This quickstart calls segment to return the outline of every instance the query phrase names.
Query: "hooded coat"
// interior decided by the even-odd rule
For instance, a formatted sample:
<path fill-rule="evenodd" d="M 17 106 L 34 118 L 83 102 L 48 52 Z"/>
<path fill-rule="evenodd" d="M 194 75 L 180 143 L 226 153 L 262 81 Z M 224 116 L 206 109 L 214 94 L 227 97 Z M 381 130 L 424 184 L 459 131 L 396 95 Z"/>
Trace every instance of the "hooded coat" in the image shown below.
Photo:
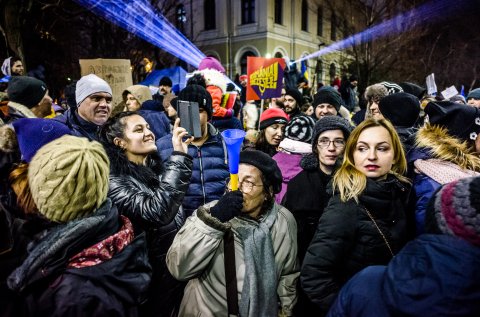
<path fill-rule="evenodd" d="M 389 250 L 389 244 L 394 254 L 400 250 L 406 242 L 406 220 L 404 206 L 408 189 L 406 185 L 402 183 L 393 175 L 389 175 L 386 181 L 375 181 L 368 178 L 365 190 L 359 197 L 359 204 L 352 199 L 343 203 L 337 193 L 329 201 L 328 205 L 321 217 L 315 234 L 304 259 L 300 276 L 302 287 L 311 300 L 320 307 L 324 316 L 328 311 L 340 289 L 355 273 L 370 265 L 387 264 L 392 256 Z M 370 212 L 376 223 L 383 234 L 382 236 L 368 215 L 366 209 Z M 388 242 L 384 240 L 383 235 Z"/>
<path fill-rule="evenodd" d="M 366 268 L 354 276 L 342 289 L 336 301 L 329 312 L 328 317 L 393 316 L 416 316 L 420 317 L 453 316 L 478 316 L 480 309 L 480 248 L 459 238 L 445 235 L 424 234 L 406 245 L 387 266 L 372 266 Z"/>
<path fill-rule="evenodd" d="M 104 204 L 91 215 L 45 230 L 40 239 L 32 242 L 26 260 L 8 277 L 8 286 L 22 297 L 22 304 L 16 309 L 16 316 L 138 316 L 138 307 L 143 300 L 150 281 L 151 271 L 146 250 L 144 234 L 138 235 L 118 253 L 114 254 L 112 258 L 101 263 L 80 268 L 73 268 L 68 266 L 72 257 L 84 250 L 102 241 L 118 232 L 121 225 L 117 210 L 108 199 Z"/>
<path fill-rule="evenodd" d="M 408 154 L 409 167 L 413 165 L 413 188 L 415 192 L 416 204 L 415 213 L 416 232 L 418 236 L 424 232 L 426 208 L 430 199 L 437 189 L 443 184 L 456 180 L 467 177 L 475 176 L 475 172 L 480 172 L 480 159 L 469 150 L 466 144 L 460 140 L 449 135 L 446 129 L 435 126 L 426 126 L 418 130 L 416 137 L 416 147 L 411 150 Z"/>

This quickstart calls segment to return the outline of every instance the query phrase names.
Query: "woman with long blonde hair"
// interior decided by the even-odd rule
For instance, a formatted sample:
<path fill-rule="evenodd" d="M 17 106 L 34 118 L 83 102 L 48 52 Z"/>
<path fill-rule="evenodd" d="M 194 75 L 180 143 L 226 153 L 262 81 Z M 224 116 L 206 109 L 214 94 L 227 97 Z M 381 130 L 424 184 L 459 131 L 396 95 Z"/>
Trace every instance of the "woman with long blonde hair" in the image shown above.
<path fill-rule="evenodd" d="M 401 141 L 393 126 L 389 121 L 370 118 L 364 121 L 353 130 L 346 144 L 343 163 L 333 177 L 333 195 L 319 222 L 316 232 L 305 257 L 301 272 L 301 281 L 302 287 L 311 300 L 319 306 L 324 314 L 326 314 L 342 285 L 357 272 L 370 265 L 387 264 L 406 242 L 406 202 L 409 190 L 409 181 L 402 174 L 406 173 L 407 163 Z"/>

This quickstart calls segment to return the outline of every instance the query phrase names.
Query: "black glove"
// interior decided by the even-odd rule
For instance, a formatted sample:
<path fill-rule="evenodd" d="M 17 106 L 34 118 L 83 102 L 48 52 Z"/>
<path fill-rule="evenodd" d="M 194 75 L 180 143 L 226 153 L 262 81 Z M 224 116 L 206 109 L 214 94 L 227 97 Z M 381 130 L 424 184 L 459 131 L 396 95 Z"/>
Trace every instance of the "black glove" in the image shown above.
<path fill-rule="evenodd" d="M 243 195 L 241 191 L 237 190 L 235 191 L 228 192 L 223 196 L 222 196 L 215 206 L 211 207 L 210 210 L 211 215 L 218 219 L 222 222 L 226 222 L 239 215 L 243 207 Z"/>

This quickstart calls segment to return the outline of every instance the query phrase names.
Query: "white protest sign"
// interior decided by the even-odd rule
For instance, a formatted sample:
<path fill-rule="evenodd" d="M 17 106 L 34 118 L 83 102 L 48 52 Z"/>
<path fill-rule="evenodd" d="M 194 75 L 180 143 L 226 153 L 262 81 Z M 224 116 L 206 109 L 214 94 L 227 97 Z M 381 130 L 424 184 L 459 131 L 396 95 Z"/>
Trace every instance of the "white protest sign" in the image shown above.
<path fill-rule="evenodd" d="M 426 77 L 426 83 L 428 95 L 434 96 L 437 92 L 437 88 L 434 77 L 434 72 Z"/>

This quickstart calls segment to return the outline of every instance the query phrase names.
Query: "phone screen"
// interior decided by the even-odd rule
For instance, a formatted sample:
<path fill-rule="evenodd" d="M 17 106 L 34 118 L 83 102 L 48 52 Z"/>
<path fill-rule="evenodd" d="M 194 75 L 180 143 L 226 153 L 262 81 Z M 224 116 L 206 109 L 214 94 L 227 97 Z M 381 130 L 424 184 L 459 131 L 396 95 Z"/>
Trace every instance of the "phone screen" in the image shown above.
<path fill-rule="evenodd" d="M 197 102 L 193 102 L 178 100 L 178 109 L 180 121 L 180 126 L 186 129 L 189 135 L 199 139 L 202 135 L 200 127 L 200 123 L 199 106 Z"/>

